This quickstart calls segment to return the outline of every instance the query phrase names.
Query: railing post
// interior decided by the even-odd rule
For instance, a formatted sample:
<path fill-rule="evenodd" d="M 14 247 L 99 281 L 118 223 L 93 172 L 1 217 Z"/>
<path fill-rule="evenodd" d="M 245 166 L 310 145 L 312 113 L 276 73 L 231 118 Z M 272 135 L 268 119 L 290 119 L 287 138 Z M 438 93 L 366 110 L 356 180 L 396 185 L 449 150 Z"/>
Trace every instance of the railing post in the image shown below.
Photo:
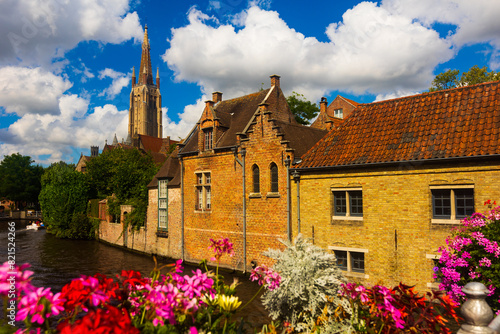
<path fill-rule="evenodd" d="M 466 322 L 462 325 L 457 334 L 495 334 L 496 332 L 488 326 L 493 318 L 493 312 L 485 300 L 486 297 L 489 291 L 484 284 L 476 282 L 471 282 L 461 289 L 466 294 L 467 300 L 461 307 L 461 313 Z"/>

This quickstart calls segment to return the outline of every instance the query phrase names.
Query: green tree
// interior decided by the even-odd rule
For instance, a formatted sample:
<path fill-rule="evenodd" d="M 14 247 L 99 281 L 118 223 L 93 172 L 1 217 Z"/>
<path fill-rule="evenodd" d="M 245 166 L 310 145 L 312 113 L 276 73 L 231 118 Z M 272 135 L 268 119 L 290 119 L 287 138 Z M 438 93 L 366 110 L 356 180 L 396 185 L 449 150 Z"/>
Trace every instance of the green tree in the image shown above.
<path fill-rule="evenodd" d="M 318 114 L 320 110 L 316 104 L 309 101 L 305 99 L 304 95 L 294 92 L 293 91 L 291 96 L 287 97 L 287 101 L 292 113 L 294 114 L 296 121 L 300 124 L 306 125 L 310 124 L 310 121 L 315 118 Z"/>
<path fill-rule="evenodd" d="M 89 181 L 86 175 L 75 170 L 74 167 L 63 162 L 59 162 L 51 165 L 44 173 L 41 180 L 42 188 L 39 197 L 44 219 L 49 231 L 59 237 L 72 238 L 92 238 L 92 233 L 91 225 L 86 217 L 87 205 L 91 192 Z"/>
<path fill-rule="evenodd" d="M 86 173 L 90 179 L 91 184 L 96 190 L 100 198 L 109 197 L 110 213 L 116 216 L 119 214 L 119 206 L 123 204 L 129 204 L 134 206 L 134 210 L 126 217 L 134 227 L 142 226 L 145 220 L 148 201 L 148 191 L 147 186 L 158 170 L 151 155 L 143 153 L 136 149 L 129 149 L 115 148 L 115 149 L 107 151 L 92 159 L 87 163 Z"/>
<path fill-rule="evenodd" d="M 41 189 L 41 177 L 44 172 L 44 168 L 39 165 L 33 165 L 34 161 L 28 156 L 23 156 L 18 153 L 10 155 L 6 155 L 0 163 L 0 196 L 16 202 L 16 206 L 21 209 L 25 203 L 37 203 L 39 194 Z"/>
<path fill-rule="evenodd" d="M 487 67 L 480 68 L 475 64 L 469 71 L 462 73 L 462 74 L 459 80 L 459 70 L 448 70 L 437 75 L 433 81 L 431 86 L 429 89 L 430 92 L 452 88 L 459 87 L 497 80 L 500 80 L 500 72 L 488 71 Z"/>

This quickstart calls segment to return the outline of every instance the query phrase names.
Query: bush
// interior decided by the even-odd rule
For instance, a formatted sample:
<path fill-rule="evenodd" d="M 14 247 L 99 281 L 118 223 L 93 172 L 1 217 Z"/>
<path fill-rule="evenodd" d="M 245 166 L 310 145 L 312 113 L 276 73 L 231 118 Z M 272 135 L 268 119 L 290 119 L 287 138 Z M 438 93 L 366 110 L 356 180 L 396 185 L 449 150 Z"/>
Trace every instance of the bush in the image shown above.
<path fill-rule="evenodd" d="M 336 322 L 334 311 L 337 305 L 342 305 L 343 310 L 350 314 L 351 310 L 349 303 L 337 295 L 342 285 L 346 281 L 336 263 L 335 255 L 326 252 L 322 249 L 307 242 L 300 234 L 292 244 L 287 241 L 280 240 L 286 247 L 285 251 L 275 250 L 270 250 L 263 254 L 277 260 L 272 269 L 281 274 L 281 280 L 279 288 L 272 290 L 266 290 L 262 297 L 262 302 L 272 318 L 288 323 L 290 328 L 297 332 L 314 332 L 316 326 L 315 322 L 320 317 L 327 320 L 322 322 L 323 332 L 330 332 L 349 333 L 349 325 L 344 321 Z M 327 303 L 334 307 L 328 308 L 327 315 L 323 312 Z"/>
<path fill-rule="evenodd" d="M 500 207 L 496 207 L 484 214 L 475 213 L 469 218 L 463 219 L 459 227 L 453 229 L 452 235 L 446 239 L 447 246 L 439 249 L 441 256 L 435 269 L 435 278 L 441 279 L 440 289 L 447 291 L 456 302 L 460 303 L 466 300 L 462 289 L 466 284 L 473 281 L 485 284 L 490 292 L 486 300 L 494 311 L 500 311 L 500 275 L 500 248 L 498 244 L 500 237 Z M 491 206 L 496 202 L 487 201 L 485 205 Z"/>

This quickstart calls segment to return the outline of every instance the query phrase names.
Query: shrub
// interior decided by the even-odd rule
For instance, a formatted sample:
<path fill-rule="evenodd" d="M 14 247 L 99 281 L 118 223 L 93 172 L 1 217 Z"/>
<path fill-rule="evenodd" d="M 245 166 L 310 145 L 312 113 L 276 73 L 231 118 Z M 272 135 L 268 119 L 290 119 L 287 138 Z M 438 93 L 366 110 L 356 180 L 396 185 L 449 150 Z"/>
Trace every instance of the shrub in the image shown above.
<path fill-rule="evenodd" d="M 447 318 L 454 318 L 458 323 L 458 318 L 456 314 L 456 303 L 447 295 L 440 291 L 427 292 L 423 295 L 418 294 L 413 287 L 401 284 L 391 289 L 378 285 L 368 288 L 352 282 L 342 286 L 341 293 L 350 301 L 353 311 L 352 322 L 356 333 L 370 333 L 387 334 L 400 332 L 405 333 L 451 334 L 452 332 L 446 327 Z"/>
<path fill-rule="evenodd" d="M 498 313 L 500 306 L 499 300 L 500 296 L 500 277 L 498 273 L 500 269 L 500 248 L 498 244 L 500 237 L 500 207 L 496 207 L 484 214 L 475 213 L 469 218 L 463 219 L 459 227 L 453 229 L 452 235 L 446 239 L 447 246 L 439 249 L 441 256 L 436 267 L 434 276 L 441 280 L 440 289 L 447 291 L 456 302 L 460 303 L 464 301 L 465 295 L 461 289 L 468 283 L 473 281 L 485 284 L 490 292 L 486 300 L 492 309 Z M 491 206 L 496 202 L 487 201 L 485 205 Z"/>
<path fill-rule="evenodd" d="M 297 332 L 313 332 L 316 326 L 315 322 L 320 316 L 328 321 L 323 321 L 323 332 L 336 332 L 347 333 L 349 329 L 347 322 L 336 322 L 334 318 L 335 307 L 340 304 L 346 312 L 350 314 L 351 310 L 348 302 L 337 295 L 342 283 L 346 281 L 336 263 L 335 255 L 326 252 L 322 249 L 307 242 L 300 234 L 295 240 L 293 244 L 287 241 L 280 240 L 286 247 L 285 251 L 275 250 L 269 250 L 263 254 L 276 260 L 273 269 L 281 274 L 281 281 L 279 287 L 273 290 L 266 290 L 262 297 L 263 304 L 268 311 L 271 318 L 276 319 L 289 324 L 289 328 Z M 327 304 L 334 306 L 327 309 L 327 314 L 323 313 Z"/>

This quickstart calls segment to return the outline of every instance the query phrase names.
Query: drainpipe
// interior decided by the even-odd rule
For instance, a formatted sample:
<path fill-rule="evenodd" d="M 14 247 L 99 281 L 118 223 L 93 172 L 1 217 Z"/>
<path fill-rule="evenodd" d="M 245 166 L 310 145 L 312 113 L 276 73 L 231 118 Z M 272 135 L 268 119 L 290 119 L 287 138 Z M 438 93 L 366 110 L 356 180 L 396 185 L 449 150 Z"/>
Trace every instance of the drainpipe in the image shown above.
<path fill-rule="evenodd" d="M 287 174 L 286 172 L 287 180 L 287 235 L 288 241 L 291 241 L 291 205 L 290 200 L 291 202 L 290 185 L 290 176 L 289 171 L 290 163 L 291 161 L 289 155 L 285 160 L 285 165 L 287 169 Z"/>
<path fill-rule="evenodd" d="M 181 211 L 181 257 L 183 261 L 185 260 L 184 251 L 185 246 L 184 233 L 184 165 L 182 157 L 178 157 L 181 163 Z"/>
<path fill-rule="evenodd" d="M 246 245 L 247 241 L 246 234 L 246 187 L 245 183 L 246 179 L 245 174 L 245 163 L 246 149 L 241 147 L 240 153 L 243 159 L 239 160 L 237 156 L 238 154 L 237 149 L 234 149 L 235 158 L 238 163 L 242 166 L 242 180 L 243 178 L 242 184 L 243 198 L 242 196 L 243 202 L 243 256 L 243 273 L 246 273 L 247 262 L 246 259 L 247 252 L 246 251 Z"/>
<path fill-rule="evenodd" d="M 292 175 L 296 183 L 297 191 L 297 218 L 298 230 L 298 234 L 302 233 L 301 232 L 301 227 L 300 208 L 300 174 L 295 170 Z"/>

